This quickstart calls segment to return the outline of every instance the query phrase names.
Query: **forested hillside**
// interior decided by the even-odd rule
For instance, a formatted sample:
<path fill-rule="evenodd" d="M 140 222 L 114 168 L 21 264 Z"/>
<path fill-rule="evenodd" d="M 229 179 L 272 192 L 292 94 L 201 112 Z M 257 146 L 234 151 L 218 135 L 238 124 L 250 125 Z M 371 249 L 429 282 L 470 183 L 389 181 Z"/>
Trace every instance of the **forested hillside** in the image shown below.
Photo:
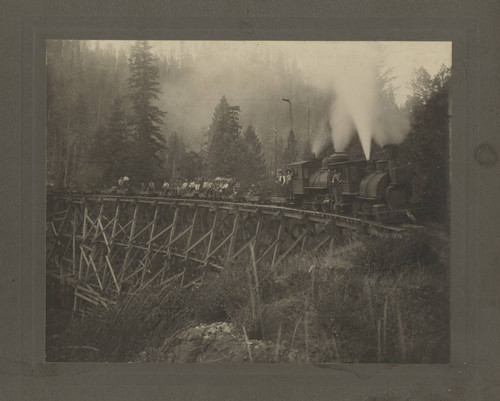
<path fill-rule="evenodd" d="M 284 95 L 294 97 L 294 129 L 297 134 L 297 146 L 302 150 L 306 140 L 309 107 L 309 130 L 313 136 L 323 128 L 323 121 L 328 118 L 329 95 L 306 84 L 297 67 L 281 58 L 254 54 L 239 55 L 245 59 L 233 61 L 248 68 L 235 75 L 207 50 L 199 49 L 197 59 L 185 51 L 167 56 L 154 54 L 149 44 L 138 42 L 131 49 L 109 45 L 105 47 L 85 41 L 48 41 L 47 54 L 47 122 L 48 178 L 58 186 L 112 186 L 120 175 L 141 176 L 149 174 L 148 179 L 161 179 L 172 176 L 175 168 L 177 176 L 204 175 L 201 170 L 193 171 L 193 163 L 198 166 L 201 157 L 206 162 L 210 136 L 209 128 L 217 117 L 212 114 L 224 96 L 229 106 L 238 108 L 237 119 L 241 122 L 236 135 L 245 138 L 243 132 L 251 126 L 256 138 L 247 140 L 260 142 L 252 148 L 259 149 L 258 162 L 264 161 L 269 168 L 259 167 L 263 172 L 274 167 L 275 137 L 278 128 L 278 161 L 280 165 L 290 127 L 288 105 L 280 101 Z M 151 124 L 152 148 L 143 150 L 144 143 L 134 143 L 133 138 L 142 135 L 138 126 L 139 98 L 141 91 L 147 99 L 149 110 L 144 112 Z M 149 87 L 141 87 L 141 71 L 147 75 Z M 161 165 L 146 167 L 152 160 L 161 161 Z M 213 62 L 210 73 L 201 68 Z M 147 170 L 142 172 L 136 171 L 139 164 Z"/>
<path fill-rule="evenodd" d="M 320 158 L 335 150 L 332 143 L 338 123 L 332 108 L 338 93 L 327 88 L 313 85 L 294 60 L 276 52 L 242 52 L 221 56 L 212 51 L 208 42 L 199 42 L 195 53 L 181 44 L 177 51 L 166 54 L 153 43 L 142 41 L 118 45 L 87 41 L 52 40 L 47 43 L 47 179 L 57 187 L 100 189 L 116 185 L 117 178 L 127 174 L 131 179 L 131 185 L 137 187 L 143 182 L 180 178 L 231 176 L 248 185 L 256 182 L 273 181 L 273 172 L 291 162 L 312 156 L 313 149 Z M 413 173 L 413 190 L 415 201 L 432 203 L 439 216 L 446 215 L 448 201 L 449 88 L 450 70 L 444 66 L 434 78 L 423 69 L 416 71 L 406 105 L 398 106 L 395 102 L 391 71 L 381 69 L 377 72 L 375 93 L 379 118 L 374 129 L 392 130 L 396 123 L 381 117 L 402 114 L 409 122 L 409 132 L 401 145 L 399 163 L 409 165 Z M 353 135 L 346 150 L 352 158 L 365 158 L 366 144 L 362 148 L 359 135 Z M 370 156 L 376 160 L 380 155 L 380 139 L 376 135 L 371 139 Z M 293 100 L 291 104 L 281 101 L 283 97 Z"/>

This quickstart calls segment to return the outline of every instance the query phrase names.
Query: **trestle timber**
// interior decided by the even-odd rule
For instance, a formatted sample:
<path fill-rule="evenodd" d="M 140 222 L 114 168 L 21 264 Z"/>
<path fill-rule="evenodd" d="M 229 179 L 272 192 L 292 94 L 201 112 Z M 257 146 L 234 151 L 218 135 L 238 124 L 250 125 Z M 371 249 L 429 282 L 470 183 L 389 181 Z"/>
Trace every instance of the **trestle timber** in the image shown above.
<path fill-rule="evenodd" d="M 46 259 L 47 273 L 59 279 L 62 285 L 69 284 L 75 288 L 74 310 L 78 310 L 82 301 L 95 305 L 109 306 L 112 301 L 125 294 L 133 295 L 143 291 L 153 284 L 164 286 L 175 282 L 184 287 L 199 284 L 207 268 L 221 270 L 243 255 L 253 255 L 255 264 L 267 263 L 275 270 L 289 255 L 309 249 L 314 251 L 333 246 L 344 229 L 362 232 L 383 231 L 403 231 L 402 227 L 392 227 L 347 216 L 308 211 L 275 206 L 212 201 L 137 197 L 48 195 L 47 200 L 47 242 Z"/>

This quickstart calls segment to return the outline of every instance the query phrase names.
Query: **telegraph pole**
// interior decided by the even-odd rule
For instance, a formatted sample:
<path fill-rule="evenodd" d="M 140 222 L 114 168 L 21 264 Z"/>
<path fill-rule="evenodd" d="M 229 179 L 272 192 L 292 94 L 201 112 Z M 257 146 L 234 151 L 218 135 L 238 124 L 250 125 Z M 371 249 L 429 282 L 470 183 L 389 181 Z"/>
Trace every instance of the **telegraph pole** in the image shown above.
<path fill-rule="evenodd" d="M 293 133 L 293 124 L 292 113 L 292 109 L 291 100 L 287 98 L 282 98 L 282 100 L 289 103 L 290 122 L 291 130 Z"/>
<path fill-rule="evenodd" d="M 310 133 L 309 129 L 310 125 L 309 126 L 310 122 L 310 109 L 308 106 L 307 112 L 308 112 L 307 116 L 308 114 L 307 127 L 307 141 L 310 145 Z"/>
<path fill-rule="evenodd" d="M 277 150 L 278 140 L 277 142 L 278 136 L 278 129 L 277 124 L 278 118 L 276 114 L 275 119 L 275 161 L 274 165 L 275 169 L 275 180 L 276 182 L 277 174 Z"/>

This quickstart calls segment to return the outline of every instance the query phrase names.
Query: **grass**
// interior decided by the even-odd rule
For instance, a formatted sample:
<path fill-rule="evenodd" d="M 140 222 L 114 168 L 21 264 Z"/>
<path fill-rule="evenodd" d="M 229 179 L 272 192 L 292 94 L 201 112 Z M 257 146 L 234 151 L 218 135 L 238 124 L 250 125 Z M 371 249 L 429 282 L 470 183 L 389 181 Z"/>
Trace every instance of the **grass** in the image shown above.
<path fill-rule="evenodd" d="M 58 326 L 47 343 L 51 359 L 75 358 L 103 361 L 135 361 L 139 352 L 149 347 L 165 347 L 181 331 L 198 324 L 225 321 L 241 328 L 241 337 L 275 343 L 266 360 L 277 362 L 348 363 L 364 362 L 405 363 L 443 363 L 449 360 L 449 305 L 447 248 L 435 245 L 434 239 L 422 232 L 402 235 L 352 241 L 325 255 L 306 253 L 287 258 L 274 272 L 265 263 L 255 267 L 249 258 L 233 263 L 220 273 L 206 273 L 202 286 L 183 289 L 172 287 L 162 291 L 154 288 L 106 310 L 103 316 L 90 316 L 82 320 L 76 317 L 69 318 L 66 327 Z"/>

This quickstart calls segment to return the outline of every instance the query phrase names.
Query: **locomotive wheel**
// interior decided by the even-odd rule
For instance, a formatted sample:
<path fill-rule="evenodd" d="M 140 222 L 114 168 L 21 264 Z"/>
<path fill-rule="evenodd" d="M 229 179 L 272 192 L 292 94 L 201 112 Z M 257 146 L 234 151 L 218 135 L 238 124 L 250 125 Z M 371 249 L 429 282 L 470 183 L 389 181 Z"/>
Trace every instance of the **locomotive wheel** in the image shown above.
<path fill-rule="evenodd" d="M 408 191 L 404 188 L 388 187 L 386 191 L 386 196 L 387 202 L 390 208 L 394 210 L 397 209 L 401 209 L 406 208 L 409 202 L 409 196 Z"/>

